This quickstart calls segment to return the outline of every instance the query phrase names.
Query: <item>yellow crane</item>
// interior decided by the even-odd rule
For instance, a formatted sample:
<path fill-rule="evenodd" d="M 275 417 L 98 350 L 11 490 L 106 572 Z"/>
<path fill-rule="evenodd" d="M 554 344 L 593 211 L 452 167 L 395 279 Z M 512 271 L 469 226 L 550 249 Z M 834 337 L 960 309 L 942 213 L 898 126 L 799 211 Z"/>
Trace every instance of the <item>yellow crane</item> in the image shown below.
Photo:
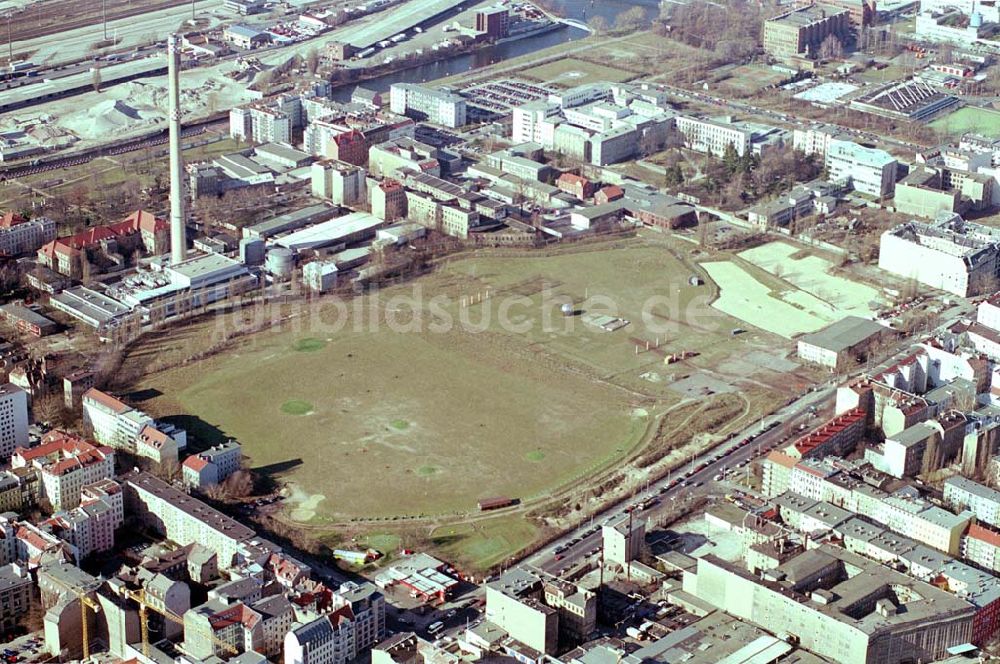
<path fill-rule="evenodd" d="M 49 580 L 73 594 L 80 601 L 81 615 L 81 625 L 82 647 L 83 659 L 89 658 L 90 652 L 89 629 L 87 617 L 87 610 L 88 608 L 96 614 L 101 611 L 100 605 L 89 597 L 87 592 L 58 580 L 54 576 L 48 575 Z"/>
<path fill-rule="evenodd" d="M 167 609 L 156 604 L 152 604 L 147 601 L 145 595 L 145 589 L 133 590 L 125 588 L 123 593 L 139 605 L 140 624 L 143 652 L 144 657 L 149 658 L 148 617 L 148 611 L 152 610 L 169 620 L 184 626 L 185 622 L 182 617 L 175 614 Z M 216 637 L 206 631 L 203 635 L 220 647 L 233 654 L 240 654 L 235 646 Z"/>

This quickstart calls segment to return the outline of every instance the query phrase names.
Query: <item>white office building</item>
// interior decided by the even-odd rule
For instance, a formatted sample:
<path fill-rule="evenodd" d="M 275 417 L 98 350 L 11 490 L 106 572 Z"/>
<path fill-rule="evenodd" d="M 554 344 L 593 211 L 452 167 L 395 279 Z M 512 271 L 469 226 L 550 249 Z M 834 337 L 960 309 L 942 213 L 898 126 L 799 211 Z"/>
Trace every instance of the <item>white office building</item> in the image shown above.
<path fill-rule="evenodd" d="M 28 219 L 15 212 L 8 212 L 0 217 L 0 254 L 11 256 L 35 252 L 43 245 L 55 239 L 57 234 L 55 221 L 43 216 Z"/>
<path fill-rule="evenodd" d="M 837 183 L 849 183 L 855 191 L 879 198 L 890 195 L 894 192 L 897 168 L 897 162 L 891 155 L 883 150 L 865 147 L 849 141 L 838 139 L 831 139 L 826 154 L 825 164 L 829 175 L 828 180 Z"/>
<path fill-rule="evenodd" d="M 19 387 L 10 383 L 0 385 L 0 464 L 6 464 L 17 447 L 26 447 L 28 443 L 28 406 L 27 393 Z"/>
<path fill-rule="evenodd" d="M 366 171 L 361 167 L 337 160 L 320 160 L 312 165 L 311 177 L 312 191 L 314 196 L 327 199 L 338 205 L 353 206 L 364 202 L 366 191 L 365 183 Z"/>
<path fill-rule="evenodd" d="M 392 112 L 432 123 L 454 128 L 466 125 L 466 102 L 464 98 L 452 92 L 414 84 L 398 83 L 390 87 L 390 108 Z"/>

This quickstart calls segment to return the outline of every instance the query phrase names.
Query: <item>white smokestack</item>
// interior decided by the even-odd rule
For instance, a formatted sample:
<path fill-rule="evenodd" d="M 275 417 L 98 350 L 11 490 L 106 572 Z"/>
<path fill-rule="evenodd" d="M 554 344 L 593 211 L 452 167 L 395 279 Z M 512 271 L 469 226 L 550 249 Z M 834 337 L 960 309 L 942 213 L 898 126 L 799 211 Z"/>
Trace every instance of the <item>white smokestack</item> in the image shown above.
<path fill-rule="evenodd" d="M 170 163 L 170 204 L 171 264 L 178 264 L 186 258 L 186 217 L 183 181 L 184 169 L 181 151 L 181 118 L 179 77 L 180 73 L 180 42 L 178 34 L 169 35 L 167 42 L 168 65 L 169 131 Z"/>

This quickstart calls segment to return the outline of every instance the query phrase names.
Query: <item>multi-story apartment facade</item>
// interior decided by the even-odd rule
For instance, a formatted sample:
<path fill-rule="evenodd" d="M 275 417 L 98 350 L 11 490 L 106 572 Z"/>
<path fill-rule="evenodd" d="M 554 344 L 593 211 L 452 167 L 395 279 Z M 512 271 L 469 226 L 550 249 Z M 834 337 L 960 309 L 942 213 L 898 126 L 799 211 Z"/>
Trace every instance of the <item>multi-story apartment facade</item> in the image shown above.
<path fill-rule="evenodd" d="M 955 511 L 968 510 L 974 514 L 977 520 L 995 527 L 1000 526 L 1000 492 L 961 476 L 954 476 L 944 481 L 943 497 L 945 502 Z"/>
<path fill-rule="evenodd" d="M 202 487 L 223 482 L 242 467 L 242 446 L 233 439 L 225 443 L 216 445 L 186 459 L 182 465 L 182 474 L 184 482 L 188 485 L 194 487 Z"/>
<path fill-rule="evenodd" d="M 416 84 L 398 83 L 390 87 L 390 108 L 392 112 L 432 123 L 454 128 L 466 125 L 466 102 L 464 98 L 454 93 Z"/>
<path fill-rule="evenodd" d="M 0 635 L 6 635 L 14 629 L 23 615 L 30 609 L 32 600 L 31 595 L 33 584 L 31 576 L 24 567 L 16 564 L 8 564 L 0 568 Z"/>
<path fill-rule="evenodd" d="M 914 279 L 921 284 L 963 297 L 978 295 L 986 291 L 993 292 L 1000 273 L 1000 234 L 987 227 L 966 222 L 956 215 L 938 220 L 930 224 L 913 221 L 885 231 L 880 238 L 879 267 L 893 274 Z"/>
<path fill-rule="evenodd" d="M 44 436 L 40 445 L 32 448 L 18 448 L 10 460 L 13 468 L 34 468 L 41 477 L 41 497 L 48 501 L 54 510 L 70 510 L 80 505 L 82 491 L 85 486 L 114 477 L 114 451 L 108 447 L 94 445 L 74 435 L 62 431 L 54 430 Z"/>
<path fill-rule="evenodd" d="M 26 253 L 32 253 L 46 243 L 50 242 L 56 238 L 57 230 L 55 221 L 43 216 L 30 218 L 26 218 L 17 213 L 8 211 L 0 219 L 0 255 L 13 256 Z"/>
<path fill-rule="evenodd" d="M 27 393 L 22 389 L 10 383 L 0 385 L 0 464 L 5 464 L 17 448 L 27 446 L 28 442 L 28 402 Z"/>
<path fill-rule="evenodd" d="M 243 549 L 243 544 L 255 536 L 254 531 L 217 511 L 207 505 L 149 474 L 140 472 L 133 472 L 123 477 L 125 492 L 125 503 L 131 513 L 138 517 L 145 524 L 182 546 L 198 543 L 216 553 L 220 569 L 228 569 L 236 562 Z"/>
<path fill-rule="evenodd" d="M 336 160 L 326 160 L 315 162 L 312 166 L 311 178 L 312 192 L 314 196 L 327 199 L 340 205 L 351 206 L 357 205 L 363 202 L 365 198 L 365 183 L 366 173 L 364 169 L 356 165 Z"/>

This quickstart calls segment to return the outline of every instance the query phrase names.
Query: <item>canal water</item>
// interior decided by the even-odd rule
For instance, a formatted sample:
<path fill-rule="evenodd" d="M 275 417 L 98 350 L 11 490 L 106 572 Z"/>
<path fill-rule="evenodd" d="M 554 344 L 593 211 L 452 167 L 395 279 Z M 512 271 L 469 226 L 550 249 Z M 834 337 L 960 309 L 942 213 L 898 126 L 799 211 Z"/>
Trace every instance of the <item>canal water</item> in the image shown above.
<path fill-rule="evenodd" d="M 393 82 L 421 83 L 484 67 L 500 61 L 526 55 L 563 43 L 571 42 L 587 35 L 586 31 L 566 26 L 562 26 L 554 30 L 522 39 L 493 46 L 375 78 L 361 83 L 365 88 L 386 93 Z M 565 0 L 552 0 L 550 7 L 559 15 L 586 23 L 595 16 L 603 16 L 611 26 L 619 14 L 635 6 L 643 7 L 650 19 L 658 14 L 658 0 Z M 347 85 L 333 91 L 333 99 L 340 101 L 348 101 L 355 86 Z"/>

